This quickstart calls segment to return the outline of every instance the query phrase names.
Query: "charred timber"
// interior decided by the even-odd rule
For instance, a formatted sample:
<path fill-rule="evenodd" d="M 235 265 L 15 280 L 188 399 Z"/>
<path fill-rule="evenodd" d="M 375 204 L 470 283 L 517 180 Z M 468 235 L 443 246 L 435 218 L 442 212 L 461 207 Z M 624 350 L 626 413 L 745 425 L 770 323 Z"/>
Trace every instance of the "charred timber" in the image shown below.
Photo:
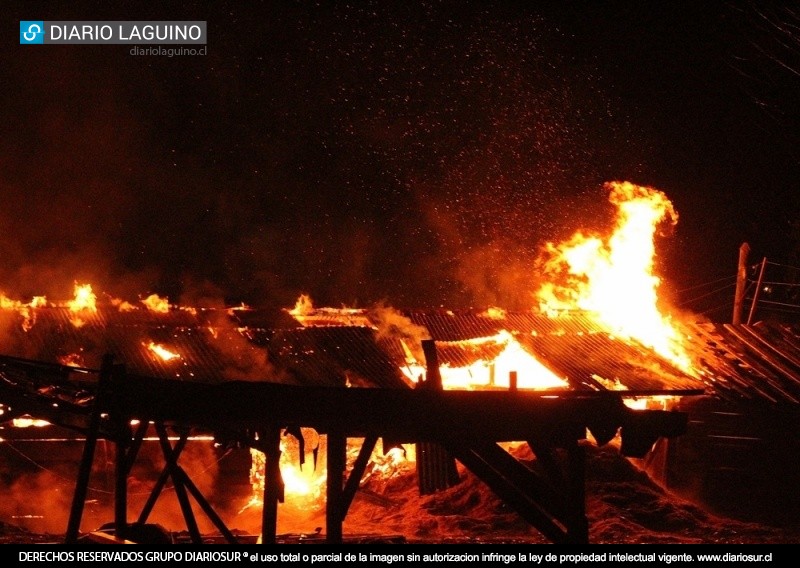
<path fill-rule="evenodd" d="M 174 422 L 209 428 L 232 428 L 253 429 L 268 425 L 285 426 L 291 424 L 314 428 L 320 433 L 339 432 L 351 437 L 374 435 L 404 441 L 443 441 L 462 438 L 498 441 L 525 440 L 536 434 L 558 442 L 562 436 L 566 444 L 573 439 L 574 426 L 587 427 L 601 444 L 607 443 L 620 427 L 624 435 L 632 431 L 639 437 L 677 436 L 685 431 L 686 419 L 681 413 L 649 410 L 637 411 L 627 408 L 618 394 L 608 393 L 549 392 L 453 391 L 319 387 L 302 387 L 272 383 L 235 381 L 214 385 L 172 381 L 136 376 L 123 376 L 114 381 L 115 400 L 130 416 L 143 420 Z"/>

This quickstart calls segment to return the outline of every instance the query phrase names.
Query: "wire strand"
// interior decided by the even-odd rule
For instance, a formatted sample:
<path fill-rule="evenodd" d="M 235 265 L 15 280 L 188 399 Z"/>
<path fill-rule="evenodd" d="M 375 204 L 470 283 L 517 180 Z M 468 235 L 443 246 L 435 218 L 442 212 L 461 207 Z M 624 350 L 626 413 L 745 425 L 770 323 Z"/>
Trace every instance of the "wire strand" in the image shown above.
<path fill-rule="evenodd" d="M 735 286 L 735 283 L 731 283 L 727 285 L 708 292 L 702 295 L 683 301 L 678 305 L 682 307 L 688 304 L 721 292 Z"/>
<path fill-rule="evenodd" d="M 727 280 L 735 280 L 737 276 L 733 275 L 732 275 L 692 286 L 679 290 L 676 292 L 681 293 L 706 286 Z"/>

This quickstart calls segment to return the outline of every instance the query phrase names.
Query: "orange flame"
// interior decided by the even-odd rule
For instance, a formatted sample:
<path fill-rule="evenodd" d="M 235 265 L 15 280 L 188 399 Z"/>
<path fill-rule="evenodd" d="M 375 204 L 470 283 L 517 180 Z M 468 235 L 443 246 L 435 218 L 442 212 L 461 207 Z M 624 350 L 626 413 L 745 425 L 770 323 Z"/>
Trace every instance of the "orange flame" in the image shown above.
<path fill-rule="evenodd" d="M 127 301 L 117 298 L 111 298 L 111 304 L 116 307 L 117 307 L 120 312 L 127 312 L 134 311 L 138 308 Z"/>
<path fill-rule="evenodd" d="M 304 316 L 311 315 L 314 310 L 312 301 L 309 295 L 305 294 L 301 294 L 295 304 L 293 309 L 289 310 L 289 314 L 293 316 Z"/>
<path fill-rule="evenodd" d="M 27 332 L 32 328 L 36 320 L 36 309 L 47 306 L 47 299 L 43 296 L 36 296 L 28 303 L 24 303 L 20 301 L 11 299 L 0 293 L 0 309 L 16 311 L 22 316 L 23 320 L 22 325 L 22 329 Z"/>
<path fill-rule="evenodd" d="M 12 426 L 16 428 L 39 427 L 43 427 L 48 426 L 51 424 L 44 420 L 34 418 L 29 415 L 25 415 L 20 417 L 12 419 Z"/>
<path fill-rule="evenodd" d="M 500 307 L 492 306 L 487 309 L 484 316 L 490 319 L 498 320 L 502 320 L 506 318 L 506 311 Z"/>
<path fill-rule="evenodd" d="M 616 227 L 612 235 L 606 239 L 577 232 L 571 239 L 558 245 L 547 243 L 547 251 L 551 257 L 545 265 L 545 273 L 555 278 L 539 289 L 538 296 L 542 310 L 551 314 L 559 310 L 578 309 L 591 312 L 615 334 L 628 339 L 634 339 L 651 348 L 687 372 L 691 370 L 690 359 L 682 344 L 682 339 L 669 318 L 659 312 L 657 292 L 661 279 L 653 273 L 655 254 L 654 237 L 658 226 L 665 222 L 674 225 L 679 217 L 664 193 L 654 188 L 635 185 L 629 182 L 611 182 L 606 184 L 610 202 L 617 207 Z M 560 276 L 563 283 L 555 283 Z"/>
<path fill-rule="evenodd" d="M 517 387 L 524 389 L 537 389 L 568 388 L 568 383 L 556 375 L 528 352 L 510 332 L 502 330 L 493 336 L 453 342 L 440 342 L 445 345 L 449 344 L 462 346 L 465 350 L 489 348 L 499 349 L 499 353 L 491 359 L 481 358 L 466 366 L 454 367 L 444 364 L 439 369 L 444 389 L 478 389 L 488 387 L 509 388 L 511 372 L 517 372 Z M 412 381 L 416 382 L 426 371 L 425 367 L 414 359 L 410 352 L 403 343 L 407 364 L 401 370 Z"/>
<path fill-rule="evenodd" d="M 293 437 L 281 437 L 279 466 L 287 502 L 297 503 L 306 508 L 324 504 L 324 495 L 327 479 L 326 467 L 315 467 L 307 446 L 305 464 L 301 467 L 298 441 Z M 367 483 L 383 484 L 400 473 L 401 469 L 409 466 L 409 462 L 416 460 L 413 445 L 389 448 L 384 454 L 382 443 L 374 448 L 361 481 L 362 486 Z M 261 451 L 251 448 L 250 484 L 253 490 L 251 497 L 245 508 L 252 506 L 261 506 L 265 484 L 266 456 Z M 363 446 L 363 438 L 347 438 L 347 466 L 349 470 L 357 458 Z M 307 443 L 316 440 L 316 444 L 308 445 L 325 444 L 325 436 L 321 436 L 312 428 L 301 428 Z"/>
<path fill-rule="evenodd" d="M 70 320 L 75 327 L 81 327 L 87 322 L 80 316 L 89 313 L 97 313 L 96 302 L 97 298 L 95 293 L 93 292 L 91 284 L 78 284 L 77 281 L 74 285 L 74 299 L 66 303 L 71 313 Z"/>
<path fill-rule="evenodd" d="M 156 294 L 152 294 L 147 297 L 141 301 L 147 308 L 150 311 L 158 313 L 168 313 L 170 309 L 170 305 L 168 299 L 160 297 Z"/>
<path fill-rule="evenodd" d="M 166 362 L 182 358 L 179 354 L 171 351 L 161 345 L 151 341 L 147 344 L 142 344 L 150 351 L 162 360 Z"/>
<path fill-rule="evenodd" d="M 74 367 L 86 367 L 82 353 L 71 353 L 66 355 L 60 356 L 57 358 L 60 364 L 67 366 Z"/>

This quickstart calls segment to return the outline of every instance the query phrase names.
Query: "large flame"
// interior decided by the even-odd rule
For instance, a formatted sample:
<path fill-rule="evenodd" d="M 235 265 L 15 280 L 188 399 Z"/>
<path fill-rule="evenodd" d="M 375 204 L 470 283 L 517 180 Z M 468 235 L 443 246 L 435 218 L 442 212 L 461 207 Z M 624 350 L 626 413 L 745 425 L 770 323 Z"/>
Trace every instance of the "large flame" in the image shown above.
<path fill-rule="evenodd" d="M 76 328 L 82 327 L 86 322 L 83 318 L 88 314 L 92 314 L 97 312 L 97 308 L 96 304 L 97 298 L 95 293 L 93 292 L 91 284 L 78 284 L 77 281 L 74 285 L 74 298 L 66 303 L 70 311 L 70 320 Z"/>
<path fill-rule="evenodd" d="M 567 309 L 579 309 L 591 312 L 615 334 L 622 337 L 639 341 L 673 362 L 685 371 L 691 371 L 691 362 L 683 346 L 681 337 L 669 318 L 659 311 L 657 291 L 661 281 L 654 273 L 655 245 L 654 238 L 658 227 L 664 223 L 674 225 L 679 217 L 664 193 L 654 188 L 636 185 L 629 182 L 611 182 L 606 184 L 610 202 L 617 207 L 616 228 L 609 238 L 577 232 L 570 240 L 557 245 L 548 242 L 547 249 L 550 257 L 545 266 L 545 273 L 552 279 L 537 292 L 541 308 L 550 314 Z"/>
<path fill-rule="evenodd" d="M 314 309 L 312 301 L 309 295 L 305 294 L 301 294 L 298 298 L 293 309 L 289 310 L 289 313 L 294 316 L 305 316 L 313 314 Z"/>
<path fill-rule="evenodd" d="M 31 301 L 27 303 L 11 299 L 0 293 L 0 309 L 16 311 L 21 315 L 23 319 L 22 326 L 23 330 L 27 332 L 32 328 L 36 320 L 36 309 L 47 305 L 47 299 L 43 296 L 34 296 Z"/>
<path fill-rule="evenodd" d="M 511 374 L 516 373 L 518 388 L 533 389 L 568 388 L 568 383 L 556 375 L 528 352 L 510 332 L 502 330 L 493 336 L 450 342 L 440 342 L 444 348 L 449 345 L 461 347 L 466 352 L 487 353 L 468 365 L 454 366 L 447 364 L 440 365 L 439 369 L 444 389 L 462 389 L 509 388 Z M 412 381 L 417 382 L 425 373 L 425 366 L 415 360 L 405 343 L 403 345 L 407 364 L 401 370 Z M 492 358 L 487 354 L 491 352 L 497 352 Z"/>
<path fill-rule="evenodd" d="M 326 444 L 326 436 L 320 435 L 312 428 L 300 428 L 306 442 L 305 449 L 305 460 L 301 460 L 299 441 L 292 436 L 282 436 L 280 443 L 280 453 L 279 464 L 286 500 L 304 509 L 308 509 L 324 505 L 324 497 L 327 479 L 327 468 L 316 466 L 312 447 L 320 451 L 320 446 Z M 380 487 L 401 473 L 402 468 L 410 467 L 416 459 L 413 445 L 408 444 L 399 446 L 385 447 L 381 441 L 372 451 L 360 483 L 361 487 L 367 486 Z M 262 505 L 265 484 L 266 456 L 261 451 L 251 448 L 250 484 L 253 490 L 250 499 L 245 508 Z M 364 442 L 364 438 L 348 438 L 346 447 L 347 457 L 347 470 L 351 469 L 361 451 Z"/>

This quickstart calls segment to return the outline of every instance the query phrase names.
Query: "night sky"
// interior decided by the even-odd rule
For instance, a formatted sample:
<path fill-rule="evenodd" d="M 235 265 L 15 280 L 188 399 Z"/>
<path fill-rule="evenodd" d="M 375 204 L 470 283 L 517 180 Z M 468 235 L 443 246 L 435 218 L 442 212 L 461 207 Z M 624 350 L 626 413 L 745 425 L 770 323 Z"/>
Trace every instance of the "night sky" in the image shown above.
<path fill-rule="evenodd" d="M 564 239 L 580 228 L 607 229 L 613 213 L 601 185 L 608 180 L 626 180 L 664 190 L 679 213 L 678 225 L 658 243 L 658 265 L 676 302 L 727 318 L 714 304 L 690 305 L 683 290 L 735 274 L 739 244 L 749 241 L 754 263 L 764 257 L 799 266 L 800 142 L 800 7 L 760 8 L 761 2 L 722 2 L 687 8 L 640 2 L 356 2 L 340 3 L 240 2 L 186 3 L 165 10 L 120 2 L 4 3 L 0 58 L 0 291 L 22 298 L 41 293 L 66 298 L 76 278 L 114 296 L 133 298 L 155 292 L 183 302 L 244 302 L 256 306 L 289 306 L 300 293 L 309 293 L 317 305 L 367 306 L 379 301 L 399 307 L 530 307 L 537 280 L 535 260 L 544 241 Z M 209 40 L 206 56 L 134 56 L 127 45 L 19 46 L 19 20 L 208 20 Z"/>

